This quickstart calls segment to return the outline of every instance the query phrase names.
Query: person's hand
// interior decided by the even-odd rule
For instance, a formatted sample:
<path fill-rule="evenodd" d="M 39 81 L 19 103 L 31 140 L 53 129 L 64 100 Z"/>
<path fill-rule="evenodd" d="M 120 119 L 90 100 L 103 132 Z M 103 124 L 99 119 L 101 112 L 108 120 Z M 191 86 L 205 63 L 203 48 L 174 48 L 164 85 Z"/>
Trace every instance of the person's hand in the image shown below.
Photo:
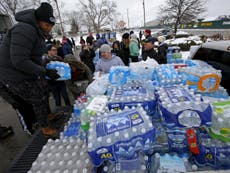
<path fill-rule="evenodd" d="M 53 69 L 46 69 L 45 75 L 51 79 L 51 80 L 55 80 L 59 78 L 60 78 L 60 76 L 57 72 L 57 70 Z"/>

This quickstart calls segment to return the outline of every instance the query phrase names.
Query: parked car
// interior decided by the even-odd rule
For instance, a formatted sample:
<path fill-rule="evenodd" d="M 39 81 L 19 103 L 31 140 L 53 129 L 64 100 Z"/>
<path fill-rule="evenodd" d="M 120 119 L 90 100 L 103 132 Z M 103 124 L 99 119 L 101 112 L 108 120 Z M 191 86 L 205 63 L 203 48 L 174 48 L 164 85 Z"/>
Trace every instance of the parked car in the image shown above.
<path fill-rule="evenodd" d="M 229 94 L 230 94 L 230 40 L 227 40 L 223 41 L 215 41 L 203 43 L 202 45 L 195 50 L 194 49 L 193 55 L 190 56 L 191 59 L 196 59 L 204 61 L 211 65 L 215 68 L 219 70 L 221 70 L 222 76 L 221 85 L 225 88 L 226 88 Z"/>
<path fill-rule="evenodd" d="M 163 35 L 161 36 L 165 36 L 166 39 L 168 39 L 172 38 L 174 34 L 172 29 L 170 28 L 162 28 L 164 29 L 160 29 L 154 32 L 153 31 L 151 35 L 155 38 L 158 38 L 156 37 Z"/>

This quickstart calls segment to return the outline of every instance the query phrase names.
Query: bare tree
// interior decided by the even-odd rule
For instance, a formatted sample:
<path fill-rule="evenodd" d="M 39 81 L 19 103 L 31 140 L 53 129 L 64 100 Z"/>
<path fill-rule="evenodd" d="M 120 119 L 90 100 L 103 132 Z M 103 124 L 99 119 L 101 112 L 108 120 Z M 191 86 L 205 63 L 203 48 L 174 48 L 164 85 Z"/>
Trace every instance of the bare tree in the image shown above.
<path fill-rule="evenodd" d="M 168 24 L 170 23 L 174 25 L 174 31 L 176 34 L 178 25 L 186 22 L 190 22 L 195 19 L 196 19 L 198 15 L 206 11 L 205 7 L 204 7 L 206 3 L 206 0 L 167 0 L 166 3 L 167 5 L 160 7 L 158 17 L 159 21 L 164 24 Z"/>
<path fill-rule="evenodd" d="M 87 0 L 87 3 L 85 3 L 81 0 L 80 1 L 81 6 L 82 4 L 82 13 L 84 18 L 83 23 L 89 28 L 87 29 L 91 29 L 90 26 L 92 26 L 94 30 L 94 31 L 99 32 L 100 28 L 104 26 L 110 25 L 111 22 L 116 11 L 116 8 L 117 6 L 115 2 L 110 0 L 101 0 L 101 2 L 97 3 L 96 3 L 92 0 Z"/>
<path fill-rule="evenodd" d="M 80 12 L 72 11 L 70 12 L 65 12 L 63 15 L 63 19 L 65 24 L 70 24 L 70 28 L 71 26 L 70 30 L 71 34 L 77 34 L 77 32 L 79 32 L 80 23 L 81 17 Z"/>
<path fill-rule="evenodd" d="M 30 1 L 28 0 L 0 0 L 0 11 L 12 17 L 14 17 L 16 13 L 17 12 L 30 7 Z"/>

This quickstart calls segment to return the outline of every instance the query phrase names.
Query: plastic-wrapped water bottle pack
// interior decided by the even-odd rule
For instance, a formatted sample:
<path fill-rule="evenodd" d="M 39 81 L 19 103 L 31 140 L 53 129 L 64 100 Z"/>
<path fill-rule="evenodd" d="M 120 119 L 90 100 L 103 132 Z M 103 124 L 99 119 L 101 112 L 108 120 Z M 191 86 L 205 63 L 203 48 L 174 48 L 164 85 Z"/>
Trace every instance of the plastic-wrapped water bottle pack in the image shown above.
<path fill-rule="evenodd" d="M 158 103 L 158 104 L 163 121 L 161 122 L 165 125 L 170 128 L 177 127 L 199 127 L 204 125 L 206 126 L 210 126 L 211 124 L 212 110 L 211 105 L 207 102 L 203 101 L 203 100 L 200 94 L 195 95 L 193 90 L 189 90 L 188 87 L 181 85 L 175 85 L 177 86 L 173 86 L 163 87 L 159 88 L 157 92 L 159 96 Z"/>
<path fill-rule="evenodd" d="M 46 68 L 49 69 L 56 69 L 58 74 L 60 75 L 60 78 L 56 79 L 59 80 L 67 80 L 71 79 L 71 69 L 68 63 L 61 62 L 57 61 L 52 61 L 46 65 Z"/>
<path fill-rule="evenodd" d="M 156 68 L 155 69 L 153 72 L 153 76 L 152 80 L 158 81 L 157 82 L 158 86 L 169 86 L 179 84 L 183 83 L 182 82 L 182 76 L 180 76 L 173 66 L 166 64 L 165 65 L 161 65 Z"/>
<path fill-rule="evenodd" d="M 149 86 L 146 84 L 148 84 L 147 80 L 145 83 L 130 81 L 125 85 L 121 87 L 119 87 L 113 88 L 113 90 L 110 96 L 109 100 L 107 104 L 109 109 L 112 110 L 112 109 L 117 110 L 123 110 L 126 106 L 130 108 L 134 107 L 141 106 L 144 108 L 148 115 L 153 115 L 153 114 L 155 110 L 156 101 L 154 93 L 154 89 L 153 85 Z"/>
<path fill-rule="evenodd" d="M 93 161 L 96 166 L 98 166 L 105 161 L 108 160 L 115 162 L 120 159 L 129 160 L 135 159 L 139 150 L 151 152 L 152 145 L 154 142 L 155 133 L 155 129 L 152 124 L 150 117 L 146 113 L 142 107 L 138 108 L 130 109 L 128 108 L 122 111 L 106 113 L 102 115 L 98 115 L 93 122 L 91 122 L 89 131 L 88 142 L 88 152 Z"/>
<path fill-rule="evenodd" d="M 226 89 L 221 86 L 219 86 L 218 90 L 217 90 L 213 92 L 204 92 L 206 93 L 202 92 L 198 92 L 196 93 L 200 93 L 204 99 L 204 100 L 206 99 L 211 101 L 209 102 L 212 102 L 220 100 L 228 99 L 229 97 L 229 95 Z"/>
<path fill-rule="evenodd" d="M 102 167 L 102 171 L 100 173 L 136 173 L 146 173 L 148 172 L 149 158 L 146 154 L 142 152 L 138 152 L 140 153 L 137 153 L 137 157 L 135 159 L 129 160 L 125 160 L 121 159 L 117 162 L 106 161 L 100 166 Z"/>
<path fill-rule="evenodd" d="M 112 67 L 111 68 L 109 74 L 109 80 L 112 85 L 120 86 L 125 84 L 130 76 L 130 71 L 129 67 L 123 66 L 114 66 Z"/>
<path fill-rule="evenodd" d="M 219 140 L 213 139 L 215 138 L 210 138 L 210 136 L 206 134 L 200 134 L 200 140 L 199 150 L 200 150 L 199 154 L 193 156 L 195 162 L 200 168 L 210 166 L 216 169 L 230 169 L 230 149 L 229 151 L 230 146 L 230 142 L 223 142 Z"/>
<path fill-rule="evenodd" d="M 202 66 L 199 66 L 195 67 L 186 67 L 178 69 L 179 74 L 181 75 L 183 80 L 183 84 L 189 85 L 189 87 L 199 92 L 213 92 L 218 90 L 221 80 L 222 74 L 221 76 L 221 71 L 215 69 L 210 66 L 205 68 Z"/>
<path fill-rule="evenodd" d="M 230 142 L 230 120 L 229 122 L 230 116 L 230 99 L 225 101 L 220 102 L 216 102 L 212 104 L 214 108 L 213 117 L 213 123 L 210 129 L 209 128 L 210 135 L 212 138 L 220 140 L 226 142 Z"/>
<path fill-rule="evenodd" d="M 152 173 L 165 173 L 163 172 L 172 173 L 176 173 L 189 171 L 187 172 L 196 171 L 197 171 L 198 167 L 194 164 L 193 165 L 189 163 L 188 156 L 187 154 L 181 154 L 179 155 L 175 153 L 169 154 L 163 154 L 155 153 L 155 154 L 151 156 L 151 162 L 149 172 Z"/>
<path fill-rule="evenodd" d="M 174 47 L 169 47 L 167 51 L 168 51 L 166 56 L 167 58 L 167 62 L 168 64 L 175 63 L 182 63 L 184 62 L 182 58 L 182 54 L 180 52 L 180 47 L 176 46 L 172 46 Z"/>
<path fill-rule="evenodd" d="M 34 161 L 30 170 L 29 173 L 44 173 L 42 172 L 51 173 L 87 173 L 92 172 L 93 166 L 93 165 L 90 158 L 87 153 L 87 145 L 81 140 L 76 140 L 72 138 L 66 138 L 62 139 L 58 139 L 54 140 L 49 139 L 46 145 L 43 146 L 42 150 L 35 161 Z"/>

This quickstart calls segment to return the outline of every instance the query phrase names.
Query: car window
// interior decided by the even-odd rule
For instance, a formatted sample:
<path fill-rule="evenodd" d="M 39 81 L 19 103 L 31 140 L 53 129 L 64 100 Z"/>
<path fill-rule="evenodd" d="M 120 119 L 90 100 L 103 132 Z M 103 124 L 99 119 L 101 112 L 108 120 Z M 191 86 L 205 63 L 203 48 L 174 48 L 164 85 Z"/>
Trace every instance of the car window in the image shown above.
<path fill-rule="evenodd" d="M 200 48 L 196 53 L 193 58 L 193 59 L 197 59 L 202 60 L 207 62 L 208 61 L 215 61 L 229 66 L 230 68 L 230 52 L 228 52 L 217 50 L 205 48 Z"/>

